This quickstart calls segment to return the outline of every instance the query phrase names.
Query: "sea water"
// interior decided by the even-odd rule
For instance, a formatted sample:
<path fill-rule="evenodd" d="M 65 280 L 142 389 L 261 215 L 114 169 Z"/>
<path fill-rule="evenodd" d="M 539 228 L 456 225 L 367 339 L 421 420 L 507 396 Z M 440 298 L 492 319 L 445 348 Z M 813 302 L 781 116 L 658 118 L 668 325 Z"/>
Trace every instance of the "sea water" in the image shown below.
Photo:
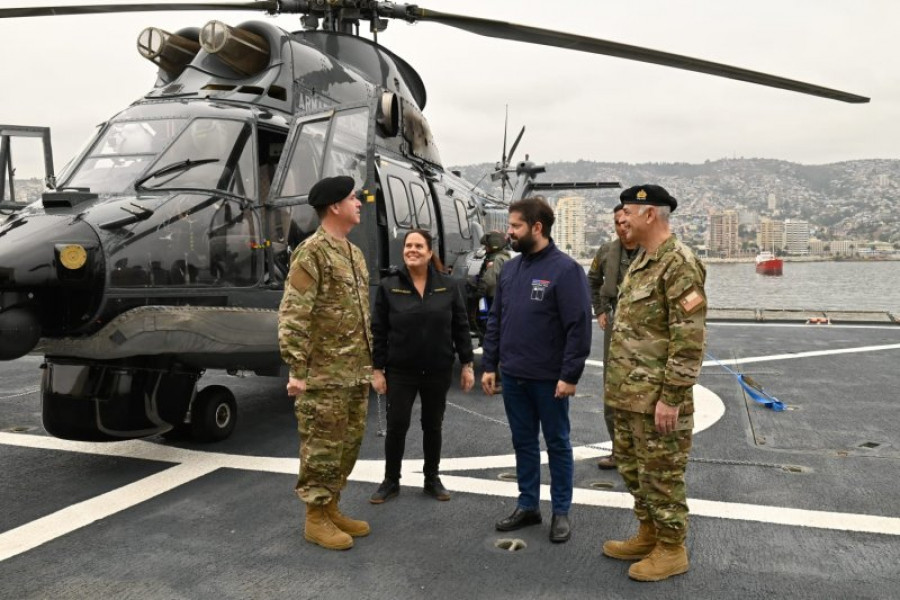
<path fill-rule="evenodd" d="M 853 261 L 795 262 L 785 261 L 782 276 L 768 276 L 755 274 L 755 263 L 707 263 L 706 291 L 711 308 L 743 308 L 817 310 L 844 310 L 889 311 L 900 315 L 900 261 Z"/>

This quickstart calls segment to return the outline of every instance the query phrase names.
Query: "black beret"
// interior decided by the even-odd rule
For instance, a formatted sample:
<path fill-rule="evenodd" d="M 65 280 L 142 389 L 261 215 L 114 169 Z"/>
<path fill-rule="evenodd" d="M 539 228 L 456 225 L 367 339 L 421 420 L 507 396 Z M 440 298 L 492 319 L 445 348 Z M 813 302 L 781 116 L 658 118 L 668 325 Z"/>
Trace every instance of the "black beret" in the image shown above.
<path fill-rule="evenodd" d="M 355 186 L 355 182 L 353 178 L 348 176 L 337 176 L 322 179 L 313 185 L 309 192 L 308 201 L 309 205 L 314 207 L 327 206 L 344 200 L 353 190 Z"/>
<path fill-rule="evenodd" d="M 670 195 L 662 186 L 651 184 L 644 184 L 626 189 L 620 195 L 621 204 L 637 204 L 661 206 L 669 206 L 672 212 L 677 208 L 677 202 L 676 198 Z"/>

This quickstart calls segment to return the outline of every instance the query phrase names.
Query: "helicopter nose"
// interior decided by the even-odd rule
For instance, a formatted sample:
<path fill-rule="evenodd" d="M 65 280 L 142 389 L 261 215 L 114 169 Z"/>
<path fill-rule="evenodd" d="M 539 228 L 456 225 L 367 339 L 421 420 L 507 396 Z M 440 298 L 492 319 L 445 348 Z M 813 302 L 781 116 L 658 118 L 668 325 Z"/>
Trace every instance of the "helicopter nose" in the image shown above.
<path fill-rule="evenodd" d="M 34 347 L 37 336 L 56 337 L 70 335 L 89 322 L 102 299 L 105 283 L 104 263 L 99 237 L 88 223 L 65 215 L 38 215 L 18 216 L 0 226 L 0 329 L 0 360 L 9 360 L 11 354 L 23 355 Z"/>
<path fill-rule="evenodd" d="M 13 360 L 25 355 L 33 349 L 39 341 L 41 328 L 37 316 L 28 309 L 18 307 L 0 312 L 0 360 Z"/>

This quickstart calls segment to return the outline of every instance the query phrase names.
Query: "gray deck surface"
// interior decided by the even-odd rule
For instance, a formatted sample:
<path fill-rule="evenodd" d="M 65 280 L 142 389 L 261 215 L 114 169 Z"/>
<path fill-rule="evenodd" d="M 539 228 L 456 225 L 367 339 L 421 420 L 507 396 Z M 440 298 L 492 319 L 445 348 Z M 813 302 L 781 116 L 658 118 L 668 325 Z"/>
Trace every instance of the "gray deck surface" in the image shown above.
<path fill-rule="evenodd" d="M 601 556 L 601 541 L 630 535 L 635 527 L 629 500 L 616 473 L 596 469 L 595 460 L 607 440 L 600 402 L 602 338 L 597 332 L 592 357 L 571 409 L 576 460 L 576 501 L 571 542 L 557 546 L 548 542 L 549 503 L 544 489 L 545 524 L 509 534 L 494 532 L 493 523 L 514 509 L 516 492 L 511 445 L 501 400 L 452 389 L 444 427 L 443 480 L 454 496 L 450 502 L 437 502 L 421 493 L 421 439 L 416 412 L 408 439 L 402 494 L 382 506 L 366 502 L 381 478 L 383 450 L 376 402 L 372 401 L 361 459 L 341 502 L 345 512 L 369 520 L 374 531 L 347 552 L 329 552 L 303 541 L 301 505 L 292 492 L 298 464 L 295 422 L 281 380 L 208 373 L 201 382 L 229 385 L 237 395 L 241 413 L 235 435 L 220 444 L 171 443 L 160 438 L 109 444 L 82 444 L 49 438 L 40 426 L 38 357 L 0 364 L 0 598 L 743 598 L 900 598 L 900 434 L 897 405 L 900 326 L 866 326 L 711 323 L 709 353 L 721 361 L 745 360 L 739 367 L 789 406 L 779 414 L 746 399 L 732 376 L 710 361 L 699 382 L 720 400 L 705 404 L 706 428 L 696 434 L 687 478 L 692 517 L 688 544 L 692 565 L 690 573 L 656 584 L 632 582 L 626 574 L 628 564 Z M 502 537 L 522 538 L 528 547 L 515 553 L 495 548 Z"/>

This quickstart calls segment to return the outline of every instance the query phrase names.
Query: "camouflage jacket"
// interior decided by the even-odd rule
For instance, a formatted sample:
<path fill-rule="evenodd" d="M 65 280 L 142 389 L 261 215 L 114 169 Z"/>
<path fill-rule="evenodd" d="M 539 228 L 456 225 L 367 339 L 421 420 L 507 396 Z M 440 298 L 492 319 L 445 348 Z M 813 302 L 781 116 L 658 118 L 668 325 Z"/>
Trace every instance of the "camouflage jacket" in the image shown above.
<path fill-rule="evenodd" d="M 652 254 L 641 251 L 634 261 L 620 289 L 616 316 L 613 326 L 605 386 L 605 402 L 616 409 L 652 414 L 658 400 L 681 408 L 681 414 L 688 415 L 694 413 L 692 387 L 700 373 L 705 343 L 705 323 L 707 308 L 704 286 L 706 273 L 704 266 L 691 251 L 672 235 Z"/>
<path fill-rule="evenodd" d="M 337 240 L 321 228 L 294 250 L 279 312 L 279 343 L 282 357 L 289 366 L 291 376 L 306 381 L 308 389 L 339 387 L 362 384 L 371 380 L 371 337 L 368 280 L 368 273 L 364 257 L 360 249 L 348 241 Z"/>
<path fill-rule="evenodd" d="M 503 265 L 511 256 L 508 250 L 502 249 L 492 253 L 488 253 L 484 262 L 485 268 L 477 287 L 477 292 L 479 297 L 486 296 L 492 298 L 495 296 L 498 279 Z"/>
<path fill-rule="evenodd" d="M 600 246 L 597 251 L 589 269 L 587 276 L 591 291 L 591 299 L 595 315 L 598 316 L 605 313 L 609 315 L 615 307 L 616 303 L 617 291 L 623 280 L 635 255 L 630 256 L 617 238 Z M 618 261 L 617 269 L 610 261 Z"/>

